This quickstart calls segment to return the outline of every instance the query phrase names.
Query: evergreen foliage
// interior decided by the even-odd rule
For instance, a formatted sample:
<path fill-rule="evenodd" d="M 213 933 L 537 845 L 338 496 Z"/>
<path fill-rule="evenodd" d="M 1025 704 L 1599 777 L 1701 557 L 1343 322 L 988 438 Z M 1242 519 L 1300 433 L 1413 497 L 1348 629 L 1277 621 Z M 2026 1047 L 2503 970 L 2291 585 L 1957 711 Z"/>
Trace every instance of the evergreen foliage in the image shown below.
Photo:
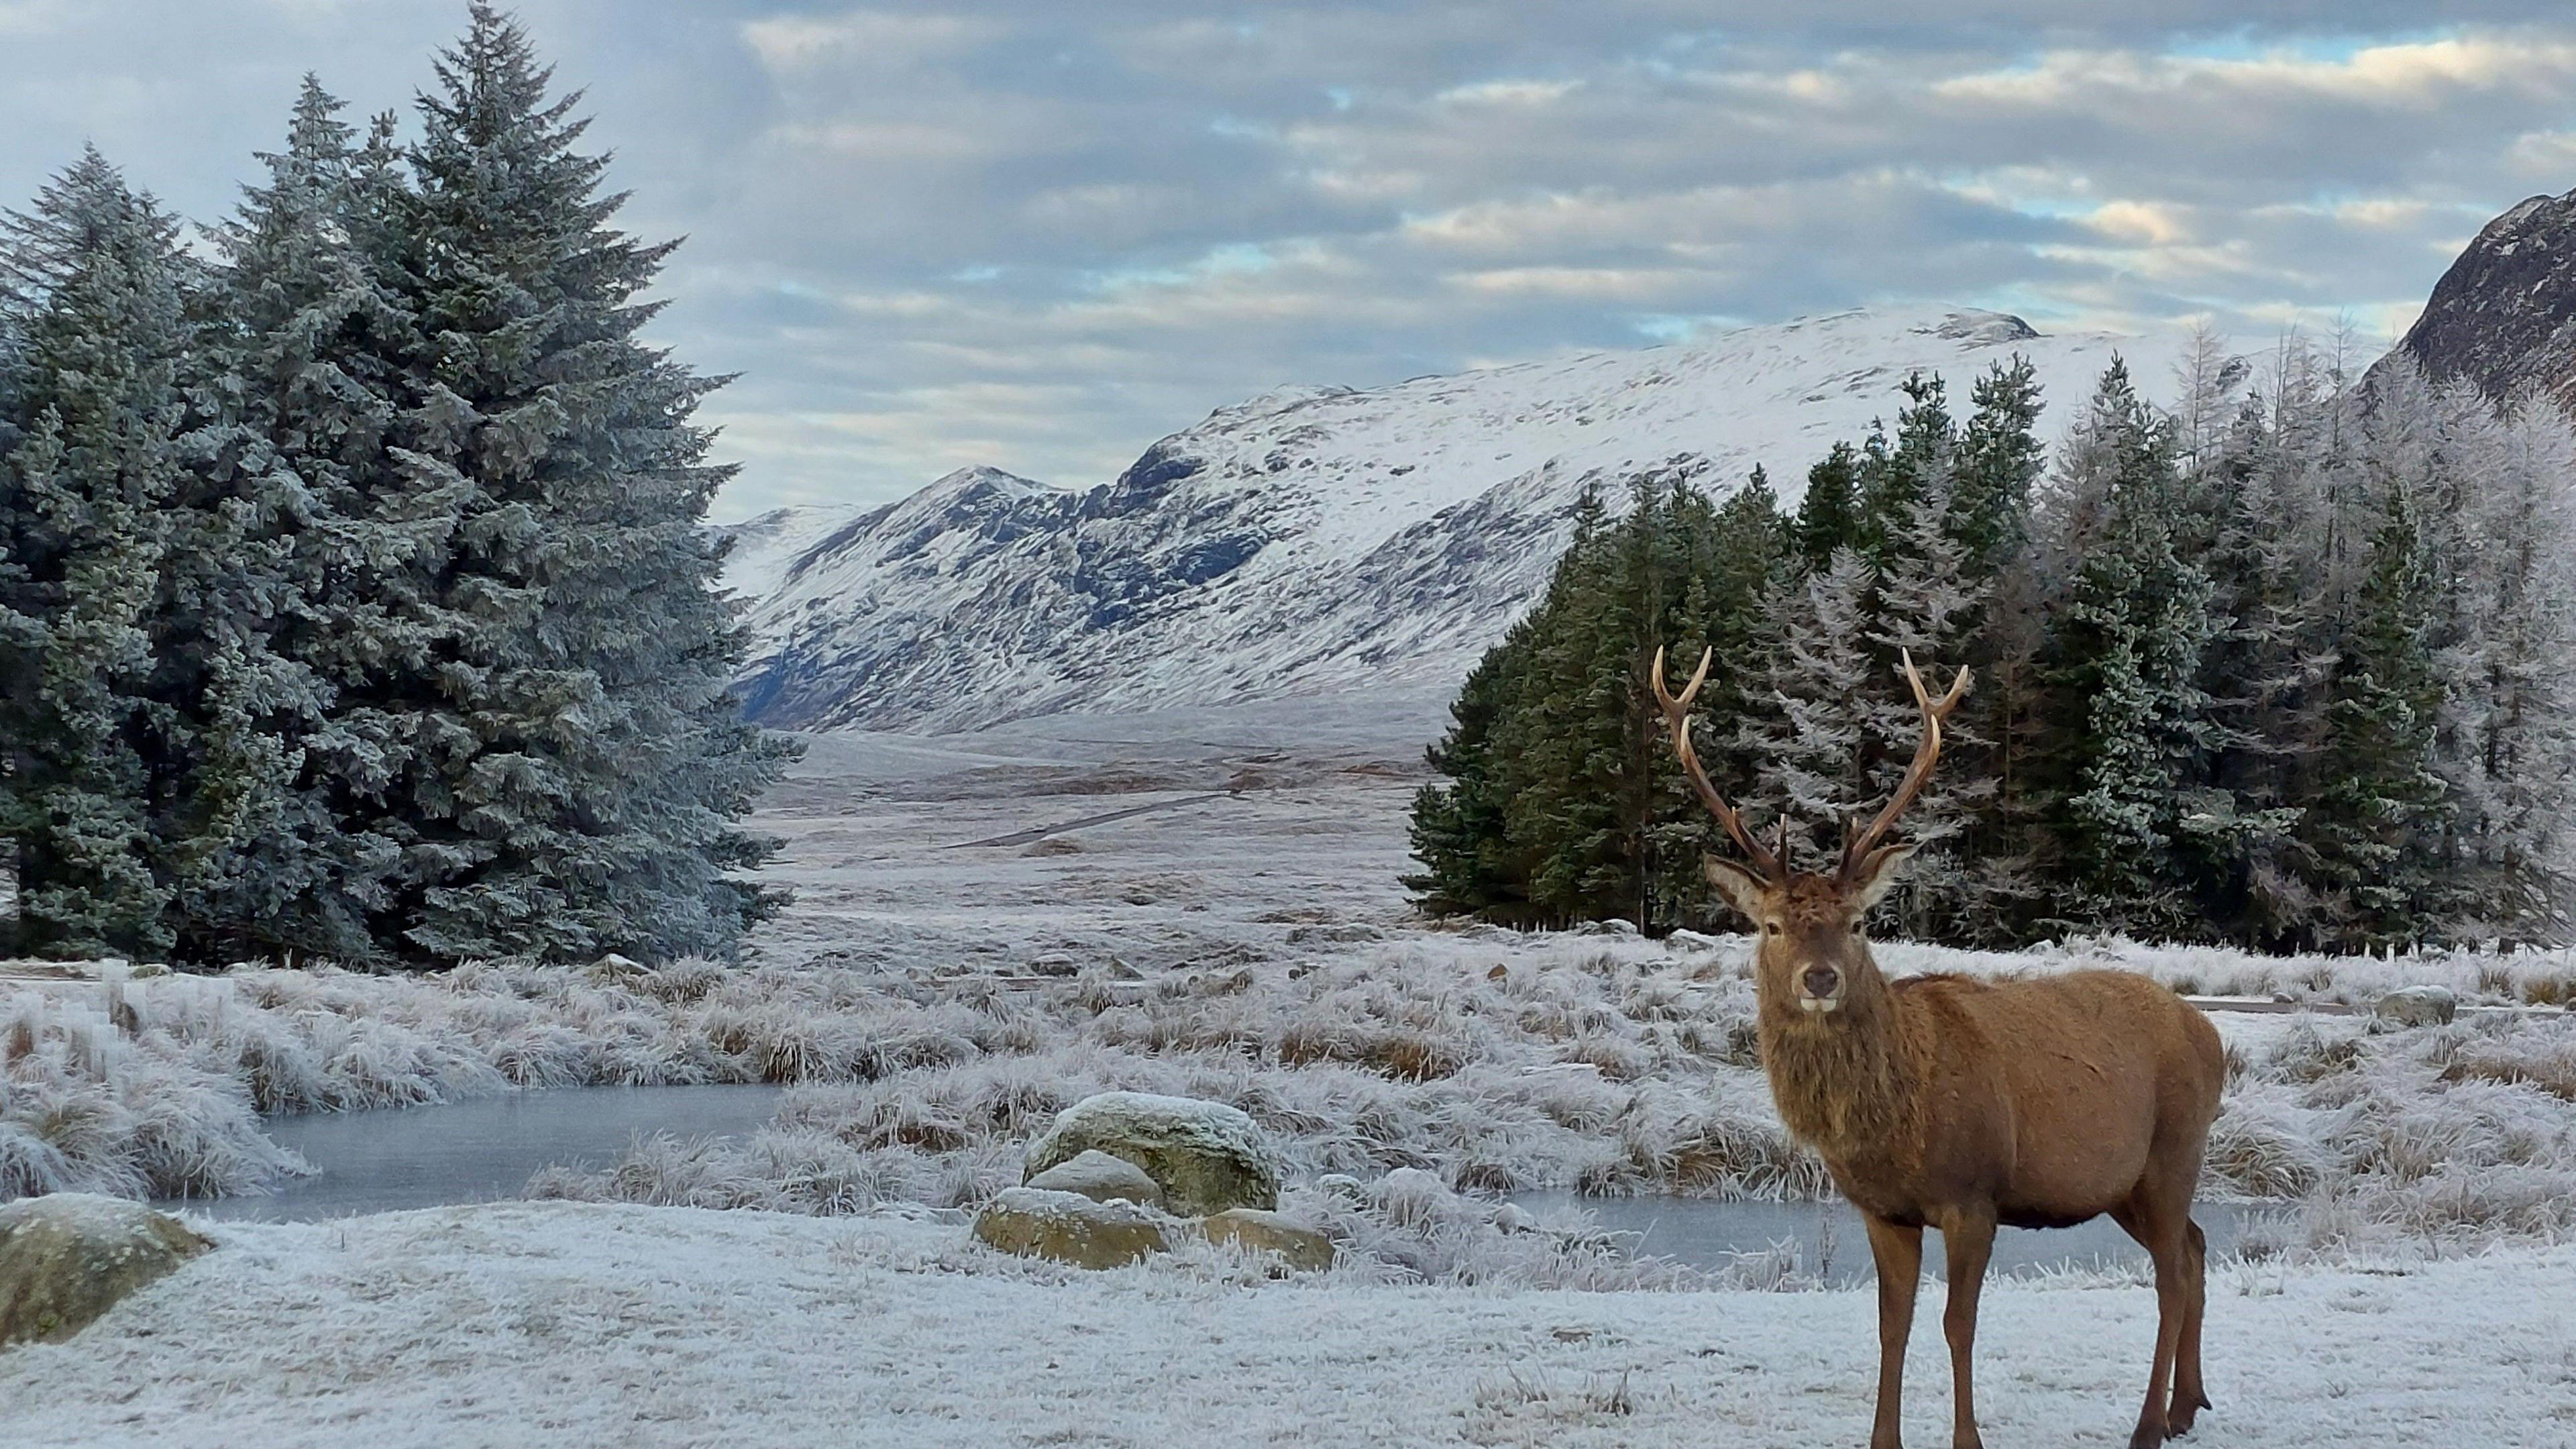
<path fill-rule="evenodd" d="M 11 446 L 0 468 L 0 525 L 7 533 L 6 601 L 0 620 L 8 758 L 0 821 L 15 847 L 19 892 L 16 949 L 28 953 L 80 955 L 160 953 L 169 943 L 170 855 L 185 844 L 156 837 L 154 816 L 176 793 L 158 754 L 170 728 L 152 701 L 153 648 L 166 552 L 185 476 L 185 373 L 191 350 L 177 224 L 91 149 L 0 231 L 0 276 L 12 325 Z"/>
<path fill-rule="evenodd" d="M 191 260 L 172 220 L 91 152 L 0 233 L 0 725 L 9 731 L 0 815 L 20 886 L 15 948 L 49 954 L 165 955 L 203 965 L 264 956 L 421 967 L 500 957 L 558 960 L 728 952 L 775 902 L 741 877 L 774 848 L 736 824 L 788 755 L 744 722 L 726 689 L 741 646 L 704 512 L 730 470 L 713 464 L 693 409 L 715 385 L 638 338 L 658 307 L 643 297 L 670 250 L 617 232 L 603 158 L 578 149 L 583 126 L 514 23 L 477 3 L 406 145 L 390 115 L 360 134 L 309 78 L 263 180 L 212 236 L 216 265 Z"/>
<path fill-rule="evenodd" d="M 1817 459 L 1795 516 L 1781 521 L 1766 489 L 1744 516 L 1773 515 L 1758 585 L 1682 546 L 1656 556 L 1653 598 L 1737 602 L 1648 607 L 1635 545 L 1666 514 L 1641 503 L 1616 524 L 1587 522 L 1540 609 L 1480 665 L 1432 762 L 1451 782 L 1423 791 L 1415 820 L 1425 909 L 1527 923 L 1616 914 L 1654 928 L 1706 919 L 1685 867 L 1690 839 L 1714 845 L 1678 777 L 1633 758 L 1651 709 L 1634 662 L 1665 642 L 1680 656 L 1713 643 L 1719 660 L 1701 704 L 1703 759 L 1757 829 L 1789 817 L 1805 866 L 1838 847 L 1841 821 L 1885 798 L 1912 752 L 1918 725 L 1896 658 L 1972 666 L 1980 684 L 1951 726 L 1941 774 L 1906 822 L 1923 853 L 1887 910 L 1908 935 L 1979 946 L 2099 931 L 2285 950 L 2368 950 L 2458 941 L 2566 942 L 2576 910 L 2576 677 L 2576 434 L 2545 399 L 2490 400 L 2428 384 L 2400 358 L 2363 395 L 2338 361 L 2292 339 L 2259 371 L 2204 334 L 2185 355 L 2171 412 L 2152 407 L 2116 358 L 2050 461 L 2036 436 L 2041 400 L 2026 362 L 1995 366 L 1975 382 L 1963 424 L 1936 379 L 1909 378 L 1895 425 Z M 1640 895 L 1634 846 L 1642 820 L 1652 863 Z"/>
<path fill-rule="evenodd" d="M 1646 684 L 1649 662 L 1659 646 L 1688 661 L 1706 646 L 1739 660 L 1760 629 L 1760 611 L 1788 534 L 1767 483 L 1757 480 L 1714 505 L 1697 485 L 1698 464 L 1684 463 L 1630 479 L 1626 512 L 1613 519 L 1597 495 L 1587 493 L 1573 521 L 1573 539 L 1538 606 L 1479 665 L 1453 709 L 1454 728 L 1428 755 L 1448 783 L 1425 788 L 1416 801 L 1411 834 L 1424 870 L 1406 881 L 1432 909 L 1531 926 L 1614 917 L 1657 929 L 1698 918 L 1707 903 L 1697 864 L 1712 827 L 1684 790 Z M 1715 674 L 1702 698 L 1733 708 L 1745 680 L 1733 671 Z M 1744 760 L 1724 749 L 1707 749 L 1712 776 L 1734 782 L 1750 776 Z"/>

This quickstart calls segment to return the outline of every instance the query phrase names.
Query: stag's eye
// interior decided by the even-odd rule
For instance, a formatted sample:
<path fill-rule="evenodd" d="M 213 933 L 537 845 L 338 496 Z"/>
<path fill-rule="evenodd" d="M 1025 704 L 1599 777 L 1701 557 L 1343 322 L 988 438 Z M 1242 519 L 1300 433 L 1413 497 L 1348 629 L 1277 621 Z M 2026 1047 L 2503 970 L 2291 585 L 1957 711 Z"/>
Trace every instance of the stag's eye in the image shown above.
<path fill-rule="evenodd" d="M 1782 927 L 1777 921 L 1765 921 L 1762 928 L 1764 936 L 1776 937 L 1782 934 Z"/>

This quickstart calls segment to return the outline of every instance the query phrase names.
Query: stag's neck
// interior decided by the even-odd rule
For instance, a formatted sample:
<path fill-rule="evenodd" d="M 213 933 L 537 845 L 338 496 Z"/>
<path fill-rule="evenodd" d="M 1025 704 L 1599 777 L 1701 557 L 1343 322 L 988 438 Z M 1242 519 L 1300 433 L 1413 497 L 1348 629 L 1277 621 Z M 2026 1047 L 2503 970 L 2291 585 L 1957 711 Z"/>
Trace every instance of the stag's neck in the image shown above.
<path fill-rule="evenodd" d="M 1884 1162 L 1914 1140 L 1911 1077 L 1898 1043 L 1897 1004 L 1880 981 L 1871 990 L 1854 994 L 1829 1018 L 1804 1015 L 1793 1001 L 1765 999 L 1760 1002 L 1760 1037 L 1766 1069 L 1778 1110 L 1793 1135 L 1836 1165 Z"/>

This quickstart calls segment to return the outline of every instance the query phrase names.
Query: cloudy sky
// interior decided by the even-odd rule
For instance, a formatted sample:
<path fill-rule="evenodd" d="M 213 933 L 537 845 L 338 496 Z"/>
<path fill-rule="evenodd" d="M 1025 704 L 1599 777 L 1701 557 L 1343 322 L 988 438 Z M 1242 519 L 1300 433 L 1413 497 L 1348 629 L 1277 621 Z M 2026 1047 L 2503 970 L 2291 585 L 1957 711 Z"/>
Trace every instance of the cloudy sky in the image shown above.
<path fill-rule="evenodd" d="M 865 6 L 744 0 L 523 0 L 516 12 L 588 103 L 639 232 L 691 238 L 668 274 L 661 337 L 702 369 L 744 375 L 710 407 L 745 474 L 718 511 L 733 518 L 785 502 L 877 503 L 969 462 L 1075 485 L 1107 479 L 1151 441 L 1221 404 L 1284 382 L 1373 383 L 1497 362 L 1654 342 L 1856 304 L 1932 300 L 2012 309 L 2040 326 L 2138 330 L 2206 317 L 2244 342 L 2347 322 L 2382 339 L 2402 329 L 2451 256 L 2485 219 L 2525 195 L 2576 188 L 2576 13 L 2553 3 L 2333 0 L 1945 5 L 1638 0 L 1198 5 L 1179 0 L 968 0 Z M 435 47 L 462 27 L 463 0 L 0 0 L 0 200 L 17 205 L 89 140 L 187 216 L 215 217 L 279 133 L 300 73 L 310 68 L 361 111 L 407 106 Z"/>

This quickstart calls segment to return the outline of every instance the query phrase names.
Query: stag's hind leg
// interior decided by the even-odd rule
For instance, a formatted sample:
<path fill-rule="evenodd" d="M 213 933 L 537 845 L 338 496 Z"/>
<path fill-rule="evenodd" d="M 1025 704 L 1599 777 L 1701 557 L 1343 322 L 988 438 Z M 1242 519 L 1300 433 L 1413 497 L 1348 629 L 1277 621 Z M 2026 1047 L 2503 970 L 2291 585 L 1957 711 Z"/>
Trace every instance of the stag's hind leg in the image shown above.
<path fill-rule="evenodd" d="M 2153 1260 L 2159 1310 L 2156 1346 L 2144 1405 L 2131 1441 L 2131 1449 L 2154 1449 L 2180 1430 L 2172 1424 L 2168 1391 L 2175 1382 L 2175 1369 L 2193 1296 L 2187 1284 L 2198 1275 L 2187 1271 L 2194 1261 L 2190 1241 L 2196 1230 L 2188 1216 L 2188 1199 L 2178 1206 L 2161 1200 L 2171 1194 L 2156 1193 L 2150 1185 L 2111 1214 L 2121 1227 L 2144 1246 Z"/>
<path fill-rule="evenodd" d="M 1994 1210 L 1989 1206 L 1949 1213 L 1940 1222 L 1945 1249 L 1948 1296 L 1944 1324 L 1954 1367 L 1954 1449 L 1983 1449 L 1974 1409 L 1973 1354 L 1980 1296 L 1996 1230 Z"/>
<path fill-rule="evenodd" d="M 2171 1402 L 2167 1414 L 2167 1434 L 2174 1438 L 2188 1433 L 2193 1428 L 2198 1410 L 2210 1408 L 2201 1372 L 2201 1340 L 2206 1301 L 2206 1237 L 2199 1225 L 2187 1218 L 2185 1222 L 2185 1265 L 2186 1313 L 2177 1344 Z"/>

